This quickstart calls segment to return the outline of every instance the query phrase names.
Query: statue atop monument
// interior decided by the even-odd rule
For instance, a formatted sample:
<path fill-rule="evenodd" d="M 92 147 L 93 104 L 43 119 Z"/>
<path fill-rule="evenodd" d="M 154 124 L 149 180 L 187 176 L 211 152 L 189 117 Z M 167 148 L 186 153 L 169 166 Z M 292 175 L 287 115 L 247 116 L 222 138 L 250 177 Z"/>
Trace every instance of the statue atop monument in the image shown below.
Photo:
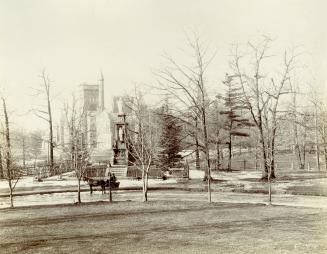
<path fill-rule="evenodd" d="M 118 114 L 123 114 L 124 113 L 123 110 L 123 104 L 122 97 L 120 97 L 117 103 L 118 110 Z"/>

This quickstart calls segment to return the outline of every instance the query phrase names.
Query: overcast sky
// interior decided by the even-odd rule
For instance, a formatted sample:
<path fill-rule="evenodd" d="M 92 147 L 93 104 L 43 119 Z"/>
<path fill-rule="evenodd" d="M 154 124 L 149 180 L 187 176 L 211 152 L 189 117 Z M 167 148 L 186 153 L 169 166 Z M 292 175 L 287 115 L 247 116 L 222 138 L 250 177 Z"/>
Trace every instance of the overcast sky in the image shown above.
<path fill-rule="evenodd" d="M 40 84 L 39 75 L 44 67 L 53 81 L 54 94 L 59 94 L 55 103 L 60 106 L 64 97 L 81 83 L 96 83 L 102 70 L 105 81 L 106 97 L 127 92 L 136 83 L 151 83 L 153 79 L 150 69 L 160 67 L 163 51 L 173 55 L 185 45 L 185 34 L 194 31 L 198 32 L 217 52 L 213 65 L 215 70 L 210 77 L 211 86 L 216 86 L 228 70 L 227 61 L 230 43 L 243 42 L 263 33 L 276 38 L 276 44 L 281 48 L 292 45 L 303 45 L 308 55 L 307 60 L 308 70 L 320 86 L 324 87 L 327 76 L 327 42 L 326 38 L 327 10 L 326 1 L 305 0 L 228 0 L 224 1 L 192 0 L 115 0 L 70 0 L 0 0 L 0 86 L 8 98 L 10 107 L 14 112 L 13 120 L 16 125 L 39 126 L 39 121 L 30 115 L 26 117 L 20 116 L 39 101 L 33 95 L 32 87 L 37 88 Z"/>

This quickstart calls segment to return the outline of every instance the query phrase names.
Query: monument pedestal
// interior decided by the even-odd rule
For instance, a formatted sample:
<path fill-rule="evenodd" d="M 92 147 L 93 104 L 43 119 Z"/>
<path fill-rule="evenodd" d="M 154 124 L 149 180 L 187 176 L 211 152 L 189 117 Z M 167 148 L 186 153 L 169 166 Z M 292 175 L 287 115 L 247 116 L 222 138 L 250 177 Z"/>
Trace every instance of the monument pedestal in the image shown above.
<path fill-rule="evenodd" d="M 113 165 L 117 165 L 128 166 L 128 157 L 127 140 L 126 136 L 127 132 L 127 124 L 125 120 L 126 115 L 124 114 L 118 114 L 118 120 L 115 124 L 115 136 L 114 145 L 113 149 L 114 153 Z"/>

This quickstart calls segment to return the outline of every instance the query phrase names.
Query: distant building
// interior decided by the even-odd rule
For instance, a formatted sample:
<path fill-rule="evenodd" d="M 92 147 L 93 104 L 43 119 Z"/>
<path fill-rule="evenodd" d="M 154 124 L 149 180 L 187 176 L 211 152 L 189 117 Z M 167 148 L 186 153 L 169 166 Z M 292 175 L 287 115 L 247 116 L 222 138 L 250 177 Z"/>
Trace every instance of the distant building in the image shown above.
<path fill-rule="evenodd" d="M 88 145 L 89 145 L 91 153 L 91 160 L 94 162 L 102 162 L 109 161 L 114 165 L 114 149 L 117 142 L 118 134 L 117 124 L 122 120 L 118 117 L 120 113 L 131 116 L 131 110 L 126 105 L 126 97 L 113 97 L 112 104 L 112 111 L 105 107 L 104 84 L 104 79 L 102 75 L 97 84 L 81 84 L 79 87 L 79 104 L 84 110 L 86 115 L 83 121 L 83 142 Z M 59 142 L 64 149 L 70 143 L 69 138 L 69 130 L 66 117 L 63 115 L 60 124 L 59 133 Z"/>
<path fill-rule="evenodd" d="M 84 128 L 85 138 L 84 142 L 89 145 L 93 148 L 97 148 L 97 119 L 101 113 L 105 110 L 104 103 L 104 80 L 102 74 L 98 84 L 94 85 L 84 84 L 80 85 L 80 101 L 82 105 L 83 110 L 87 113 L 84 121 Z"/>

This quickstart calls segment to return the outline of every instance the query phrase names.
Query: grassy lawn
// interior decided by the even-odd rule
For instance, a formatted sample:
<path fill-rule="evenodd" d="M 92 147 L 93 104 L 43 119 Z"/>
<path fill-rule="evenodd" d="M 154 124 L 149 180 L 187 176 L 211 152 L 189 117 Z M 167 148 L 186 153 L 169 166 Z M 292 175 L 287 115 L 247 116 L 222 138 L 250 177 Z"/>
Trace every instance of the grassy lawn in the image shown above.
<path fill-rule="evenodd" d="M 296 207 L 216 203 L 176 201 L 151 201 L 147 203 L 135 202 L 119 202 L 111 204 L 105 202 L 86 204 L 80 206 L 68 205 L 6 209 L 0 211 L 0 253 L 7 253 L 327 253 L 327 214 L 326 210 Z"/>

